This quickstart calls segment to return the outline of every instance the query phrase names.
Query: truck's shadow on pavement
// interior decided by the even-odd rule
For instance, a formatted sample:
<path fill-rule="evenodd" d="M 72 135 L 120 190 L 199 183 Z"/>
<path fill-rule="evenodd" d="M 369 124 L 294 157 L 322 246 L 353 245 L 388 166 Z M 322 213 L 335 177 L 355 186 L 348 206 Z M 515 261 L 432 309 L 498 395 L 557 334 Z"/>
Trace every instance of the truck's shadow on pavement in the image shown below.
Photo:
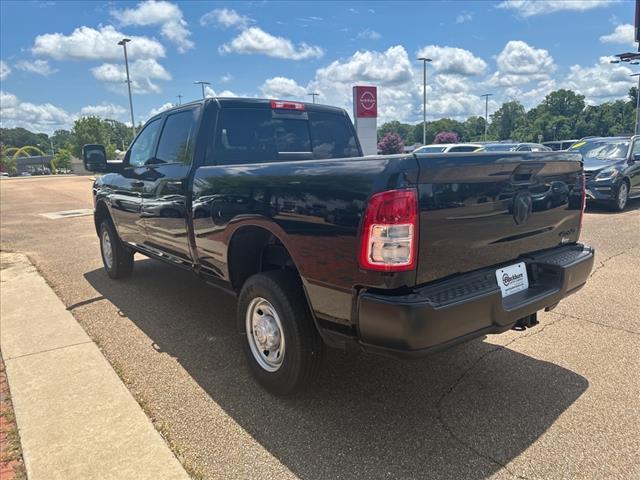
<path fill-rule="evenodd" d="M 131 280 L 120 282 L 111 281 L 101 269 L 89 272 L 84 276 L 96 290 L 114 304 L 153 341 L 159 350 L 175 358 L 202 389 L 267 450 L 295 474 L 304 479 L 351 478 L 484 478 L 494 473 L 531 446 L 588 387 L 587 379 L 562 367 L 478 340 L 454 348 L 422 360 L 409 362 L 330 351 L 318 385 L 301 396 L 284 400 L 270 396 L 253 382 L 245 365 L 240 340 L 235 331 L 235 299 L 202 283 L 191 274 L 150 260 L 139 260 Z M 535 329 L 522 334 L 535 334 Z"/>

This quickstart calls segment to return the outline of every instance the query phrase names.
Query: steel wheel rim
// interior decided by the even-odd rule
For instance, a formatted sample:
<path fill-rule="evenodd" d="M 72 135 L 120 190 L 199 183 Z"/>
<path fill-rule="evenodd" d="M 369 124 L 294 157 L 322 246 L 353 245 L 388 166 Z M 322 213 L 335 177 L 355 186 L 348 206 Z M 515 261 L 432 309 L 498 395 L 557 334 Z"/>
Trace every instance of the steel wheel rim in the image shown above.
<path fill-rule="evenodd" d="M 283 362 L 285 351 L 285 339 L 281 321 L 276 310 L 270 302 L 261 297 L 256 297 L 250 303 L 246 312 L 246 333 L 251 352 L 254 358 L 263 369 L 269 372 L 275 372 L 280 368 Z"/>
<path fill-rule="evenodd" d="M 111 241 L 107 230 L 105 229 L 102 234 L 101 242 L 102 246 L 102 250 L 103 258 L 104 262 L 108 269 L 111 269 L 113 262 L 113 253 Z"/>
<path fill-rule="evenodd" d="M 627 199 L 627 187 L 626 182 L 622 182 L 619 189 L 618 196 L 618 205 L 621 210 L 625 207 Z"/>

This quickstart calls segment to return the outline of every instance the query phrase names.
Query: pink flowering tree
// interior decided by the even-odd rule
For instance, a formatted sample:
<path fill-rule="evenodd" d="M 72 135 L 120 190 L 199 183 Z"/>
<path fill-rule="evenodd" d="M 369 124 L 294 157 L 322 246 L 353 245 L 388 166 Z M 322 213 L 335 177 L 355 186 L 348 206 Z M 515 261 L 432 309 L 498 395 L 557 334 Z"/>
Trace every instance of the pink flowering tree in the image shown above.
<path fill-rule="evenodd" d="M 383 138 L 378 143 L 377 147 L 380 152 L 385 155 L 403 153 L 404 149 L 404 145 L 400 136 L 400 135 L 394 132 L 390 132 L 385 134 Z"/>
<path fill-rule="evenodd" d="M 459 137 L 456 132 L 448 131 L 443 131 L 438 133 L 435 137 L 434 142 L 435 144 L 458 143 Z"/>

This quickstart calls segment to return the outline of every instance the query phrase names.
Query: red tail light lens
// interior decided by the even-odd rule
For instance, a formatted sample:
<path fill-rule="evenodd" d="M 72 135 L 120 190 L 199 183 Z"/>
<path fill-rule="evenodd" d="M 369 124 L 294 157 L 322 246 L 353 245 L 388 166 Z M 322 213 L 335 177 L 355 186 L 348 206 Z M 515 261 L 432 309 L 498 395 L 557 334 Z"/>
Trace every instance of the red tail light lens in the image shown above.
<path fill-rule="evenodd" d="M 581 181 L 582 186 L 581 195 L 581 204 L 580 225 L 580 229 L 582 226 L 584 214 L 586 207 L 586 178 L 584 172 L 583 172 L 581 176 L 582 176 Z"/>
<path fill-rule="evenodd" d="M 273 100 L 271 102 L 271 109 L 281 109 L 301 111 L 305 111 L 305 104 L 297 102 L 277 101 Z"/>
<path fill-rule="evenodd" d="M 385 191 L 375 194 L 369 199 L 363 220 L 359 258 L 361 267 L 365 269 L 390 272 L 412 270 L 416 268 L 418 228 L 418 210 L 417 193 L 414 189 Z"/>

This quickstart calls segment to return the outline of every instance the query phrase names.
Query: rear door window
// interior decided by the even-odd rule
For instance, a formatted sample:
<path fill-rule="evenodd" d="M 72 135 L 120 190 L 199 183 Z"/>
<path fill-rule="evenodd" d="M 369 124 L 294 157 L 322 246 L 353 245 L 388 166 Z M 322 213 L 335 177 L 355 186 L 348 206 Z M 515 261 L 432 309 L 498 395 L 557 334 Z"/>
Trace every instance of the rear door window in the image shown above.
<path fill-rule="evenodd" d="M 196 133 L 198 116 L 199 109 L 189 109 L 168 116 L 161 134 L 154 163 L 181 163 L 187 165 L 191 163 L 194 139 Z"/>
<path fill-rule="evenodd" d="M 215 136 L 214 163 L 221 164 L 265 163 L 281 161 L 348 157 L 360 155 L 349 121 L 339 115 L 320 112 L 279 111 L 259 108 L 223 108 L 220 112 Z"/>

